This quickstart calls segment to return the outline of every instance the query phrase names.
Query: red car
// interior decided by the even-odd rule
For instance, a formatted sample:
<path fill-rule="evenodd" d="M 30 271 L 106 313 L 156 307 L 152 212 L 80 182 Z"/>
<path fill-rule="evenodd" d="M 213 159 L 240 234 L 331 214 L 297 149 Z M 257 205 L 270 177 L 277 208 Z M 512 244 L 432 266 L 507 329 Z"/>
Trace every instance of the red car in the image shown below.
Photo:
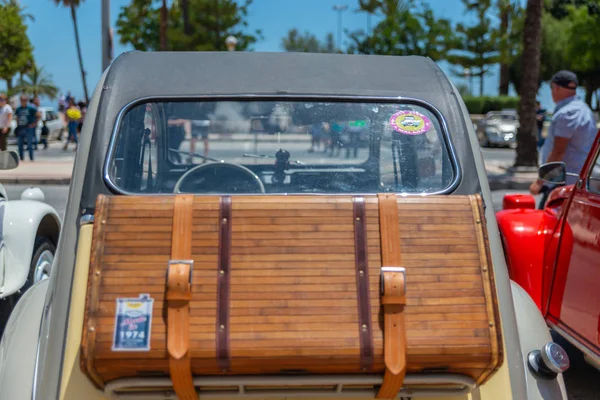
<path fill-rule="evenodd" d="M 600 369 L 600 131 L 575 185 L 562 186 L 551 193 L 543 210 L 535 210 L 535 199 L 529 195 L 505 195 L 503 202 L 503 209 L 496 214 L 511 279 L 524 288 L 539 307 L 548 325 L 581 351 L 590 364 Z M 560 184 L 564 183 L 567 175 L 564 162 L 552 162 L 539 167 L 539 177 L 545 181 Z"/>

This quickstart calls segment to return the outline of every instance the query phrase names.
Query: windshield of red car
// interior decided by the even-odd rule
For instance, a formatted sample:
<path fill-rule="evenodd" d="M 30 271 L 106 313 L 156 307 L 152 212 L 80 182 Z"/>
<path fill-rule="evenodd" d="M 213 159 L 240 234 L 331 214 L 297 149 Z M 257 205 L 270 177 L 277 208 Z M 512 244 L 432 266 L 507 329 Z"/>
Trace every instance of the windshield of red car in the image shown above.
<path fill-rule="evenodd" d="M 165 101 L 141 103 L 125 112 L 121 119 L 110 151 L 107 166 L 108 180 L 116 189 L 131 193 L 159 193 L 188 192 L 201 194 L 218 193 L 375 193 L 388 191 L 411 193 L 430 193 L 444 191 L 456 176 L 441 123 L 433 112 L 422 105 L 375 102 L 338 101 L 334 102 L 299 101 L 219 101 Z"/>

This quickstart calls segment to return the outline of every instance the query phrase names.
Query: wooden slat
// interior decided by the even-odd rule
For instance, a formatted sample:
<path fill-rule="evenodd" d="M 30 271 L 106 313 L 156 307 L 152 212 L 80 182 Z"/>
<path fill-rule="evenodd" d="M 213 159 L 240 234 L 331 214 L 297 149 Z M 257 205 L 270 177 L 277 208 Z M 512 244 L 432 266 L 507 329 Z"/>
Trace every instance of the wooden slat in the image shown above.
<path fill-rule="evenodd" d="M 230 323 L 231 373 L 277 373 L 283 369 L 303 369 L 320 373 L 356 372 L 360 366 L 352 204 L 351 196 L 270 196 L 234 196 L 232 204 Z M 398 212 L 400 219 L 400 243 L 408 281 L 406 316 L 409 372 L 420 372 L 427 368 L 447 368 L 447 372 L 462 372 L 481 380 L 489 376 L 498 365 L 499 358 L 492 357 L 492 351 L 501 351 L 498 332 L 488 323 L 498 324 L 490 273 L 481 271 L 489 266 L 479 213 L 469 196 L 398 197 Z M 94 350 L 90 359 L 100 380 L 160 371 L 168 376 L 164 319 L 164 277 L 170 249 L 173 197 L 117 196 L 107 202 L 104 230 L 98 239 L 104 247 L 97 249 L 98 264 L 102 269 L 97 285 L 99 292 L 96 305 L 90 314 L 98 326 Z M 190 324 L 193 371 L 197 374 L 218 374 L 215 339 L 217 266 L 219 241 L 218 196 L 196 196 L 194 200 L 192 250 L 194 262 Z M 137 297 L 140 293 L 149 293 L 154 299 L 151 351 L 142 353 L 110 351 L 117 297 Z M 380 324 L 379 273 L 381 262 L 377 197 L 365 196 L 367 222 L 366 226 L 375 371 L 383 371 L 383 337 Z"/>

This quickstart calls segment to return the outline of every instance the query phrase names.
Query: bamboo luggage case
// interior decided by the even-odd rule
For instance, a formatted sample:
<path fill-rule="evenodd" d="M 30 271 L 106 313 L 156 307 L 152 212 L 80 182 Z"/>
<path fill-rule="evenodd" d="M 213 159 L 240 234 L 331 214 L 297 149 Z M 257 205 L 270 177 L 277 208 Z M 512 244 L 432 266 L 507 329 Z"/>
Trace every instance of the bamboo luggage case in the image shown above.
<path fill-rule="evenodd" d="M 482 204 L 479 195 L 406 197 L 389 194 L 368 196 L 99 196 L 97 201 L 82 343 L 81 369 L 100 389 L 115 379 L 134 377 L 170 377 L 180 399 L 197 399 L 191 376 L 299 374 L 380 374 L 384 377 L 377 398 L 393 398 L 402 385 L 404 374 L 433 373 L 464 374 L 480 384 L 487 380 L 502 364 L 502 341 Z M 118 342 L 128 334 L 117 314 L 118 300 L 139 298 L 149 294 L 151 318 L 141 341 Z M 143 318 L 124 322 L 136 331 Z"/>

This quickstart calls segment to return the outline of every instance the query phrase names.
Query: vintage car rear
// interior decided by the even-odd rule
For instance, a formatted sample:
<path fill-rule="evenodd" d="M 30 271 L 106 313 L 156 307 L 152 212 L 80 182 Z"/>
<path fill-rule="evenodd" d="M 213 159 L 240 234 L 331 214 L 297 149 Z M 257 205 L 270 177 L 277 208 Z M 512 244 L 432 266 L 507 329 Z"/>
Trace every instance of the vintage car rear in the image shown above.
<path fill-rule="evenodd" d="M 527 293 L 509 280 L 480 150 L 466 108 L 456 89 L 434 62 L 425 58 L 276 53 L 131 53 L 118 57 L 102 77 L 92 98 L 72 179 L 65 224 L 51 278 L 31 289 L 19 303 L 0 346 L 0 398 L 67 399 L 134 399 L 266 397 L 441 398 L 519 399 L 566 398 L 561 372 L 569 365 L 565 354 L 552 340 L 536 305 Z"/>

